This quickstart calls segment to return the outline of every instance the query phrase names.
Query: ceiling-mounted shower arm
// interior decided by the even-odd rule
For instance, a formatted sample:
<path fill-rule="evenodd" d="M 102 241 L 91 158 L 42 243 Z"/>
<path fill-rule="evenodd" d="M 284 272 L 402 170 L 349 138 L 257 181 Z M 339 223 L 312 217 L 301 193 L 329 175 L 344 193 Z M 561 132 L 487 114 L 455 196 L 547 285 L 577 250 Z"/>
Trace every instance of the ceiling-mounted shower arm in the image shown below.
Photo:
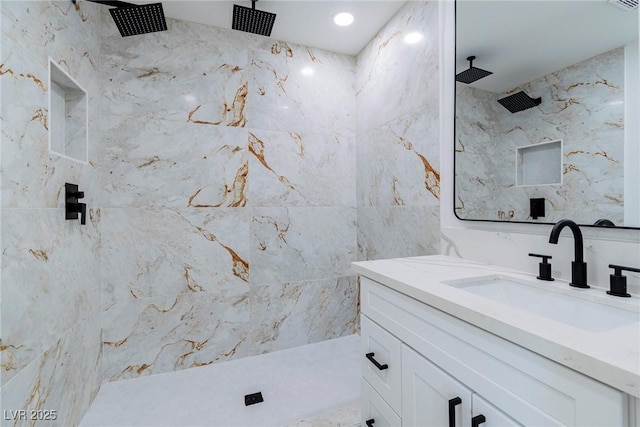
<path fill-rule="evenodd" d="M 473 60 L 477 59 L 476 58 L 475 56 L 470 56 L 466 58 L 469 62 L 469 69 L 473 68 Z"/>

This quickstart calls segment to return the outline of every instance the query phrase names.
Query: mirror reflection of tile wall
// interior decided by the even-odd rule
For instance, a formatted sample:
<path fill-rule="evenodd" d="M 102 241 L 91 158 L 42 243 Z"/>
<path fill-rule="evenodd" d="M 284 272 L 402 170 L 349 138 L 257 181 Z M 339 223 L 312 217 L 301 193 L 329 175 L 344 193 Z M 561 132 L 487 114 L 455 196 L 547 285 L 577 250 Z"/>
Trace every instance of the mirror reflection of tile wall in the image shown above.
<path fill-rule="evenodd" d="M 537 79 L 518 88 L 533 97 L 543 97 L 541 106 L 511 114 L 496 101 L 507 94 L 496 94 L 456 83 L 456 172 L 455 205 L 457 217 L 465 219 L 532 221 L 529 212 L 529 198 L 545 198 L 546 216 L 534 221 L 551 223 L 563 218 L 570 218 L 581 224 L 592 224 L 600 218 L 606 218 L 618 225 L 624 225 L 624 48 L 618 48 Z M 563 140 L 563 183 L 555 185 L 516 186 L 516 148 L 559 139 Z"/>

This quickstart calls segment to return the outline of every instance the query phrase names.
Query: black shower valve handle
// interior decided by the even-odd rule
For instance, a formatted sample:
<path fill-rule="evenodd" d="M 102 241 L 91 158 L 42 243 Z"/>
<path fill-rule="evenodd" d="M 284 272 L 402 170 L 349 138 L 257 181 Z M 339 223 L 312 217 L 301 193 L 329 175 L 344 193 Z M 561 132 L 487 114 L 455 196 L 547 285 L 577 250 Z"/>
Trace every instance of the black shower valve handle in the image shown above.
<path fill-rule="evenodd" d="M 86 203 L 79 203 L 77 204 L 79 208 L 80 209 L 78 209 L 80 217 L 80 221 L 81 225 L 86 225 Z"/>
<path fill-rule="evenodd" d="M 76 192 L 67 192 L 67 199 L 71 201 L 79 199 L 83 199 L 85 196 L 84 192 L 82 191 L 78 191 Z"/>
<path fill-rule="evenodd" d="M 78 213 L 81 225 L 86 225 L 86 203 L 74 203 L 69 206 L 68 209 L 69 212 Z"/>

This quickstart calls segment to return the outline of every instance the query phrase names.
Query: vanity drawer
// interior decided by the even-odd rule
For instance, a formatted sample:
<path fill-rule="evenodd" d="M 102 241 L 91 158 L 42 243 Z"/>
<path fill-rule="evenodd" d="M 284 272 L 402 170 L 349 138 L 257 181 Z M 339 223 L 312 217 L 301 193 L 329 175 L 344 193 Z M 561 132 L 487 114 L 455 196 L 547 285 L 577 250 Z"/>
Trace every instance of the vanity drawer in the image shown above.
<path fill-rule="evenodd" d="M 362 420 L 361 427 L 365 427 L 369 425 L 373 427 L 401 427 L 401 419 L 378 394 L 365 379 L 361 379 L 362 386 L 361 407 L 362 412 L 361 419 Z M 368 420 L 370 424 L 366 424 Z"/>
<path fill-rule="evenodd" d="M 362 376 L 398 414 L 401 410 L 401 342 L 387 331 L 365 316 L 361 316 L 361 341 L 362 357 L 369 360 L 363 360 L 362 369 Z"/>

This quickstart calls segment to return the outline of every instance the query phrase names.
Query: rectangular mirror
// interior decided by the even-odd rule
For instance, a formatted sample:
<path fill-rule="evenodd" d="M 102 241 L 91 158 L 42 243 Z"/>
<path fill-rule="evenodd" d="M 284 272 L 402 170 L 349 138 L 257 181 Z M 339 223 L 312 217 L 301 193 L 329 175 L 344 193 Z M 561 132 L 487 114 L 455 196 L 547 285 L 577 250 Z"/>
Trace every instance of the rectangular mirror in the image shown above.
<path fill-rule="evenodd" d="M 455 182 L 455 212 L 458 219 L 467 220 L 554 223 L 563 218 L 571 219 L 582 225 L 592 225 L 640 228 L 640 184 L 639 79 L 638 12 L 637 1 L 500 1 L 456 0 Z M 524 153 L 527 158 L 526 172 L 535 178 L 532 185 L 522 185 L 518 181 Z M 553 153 L 544 154 L 542 148 L 553 148 Z"/>

